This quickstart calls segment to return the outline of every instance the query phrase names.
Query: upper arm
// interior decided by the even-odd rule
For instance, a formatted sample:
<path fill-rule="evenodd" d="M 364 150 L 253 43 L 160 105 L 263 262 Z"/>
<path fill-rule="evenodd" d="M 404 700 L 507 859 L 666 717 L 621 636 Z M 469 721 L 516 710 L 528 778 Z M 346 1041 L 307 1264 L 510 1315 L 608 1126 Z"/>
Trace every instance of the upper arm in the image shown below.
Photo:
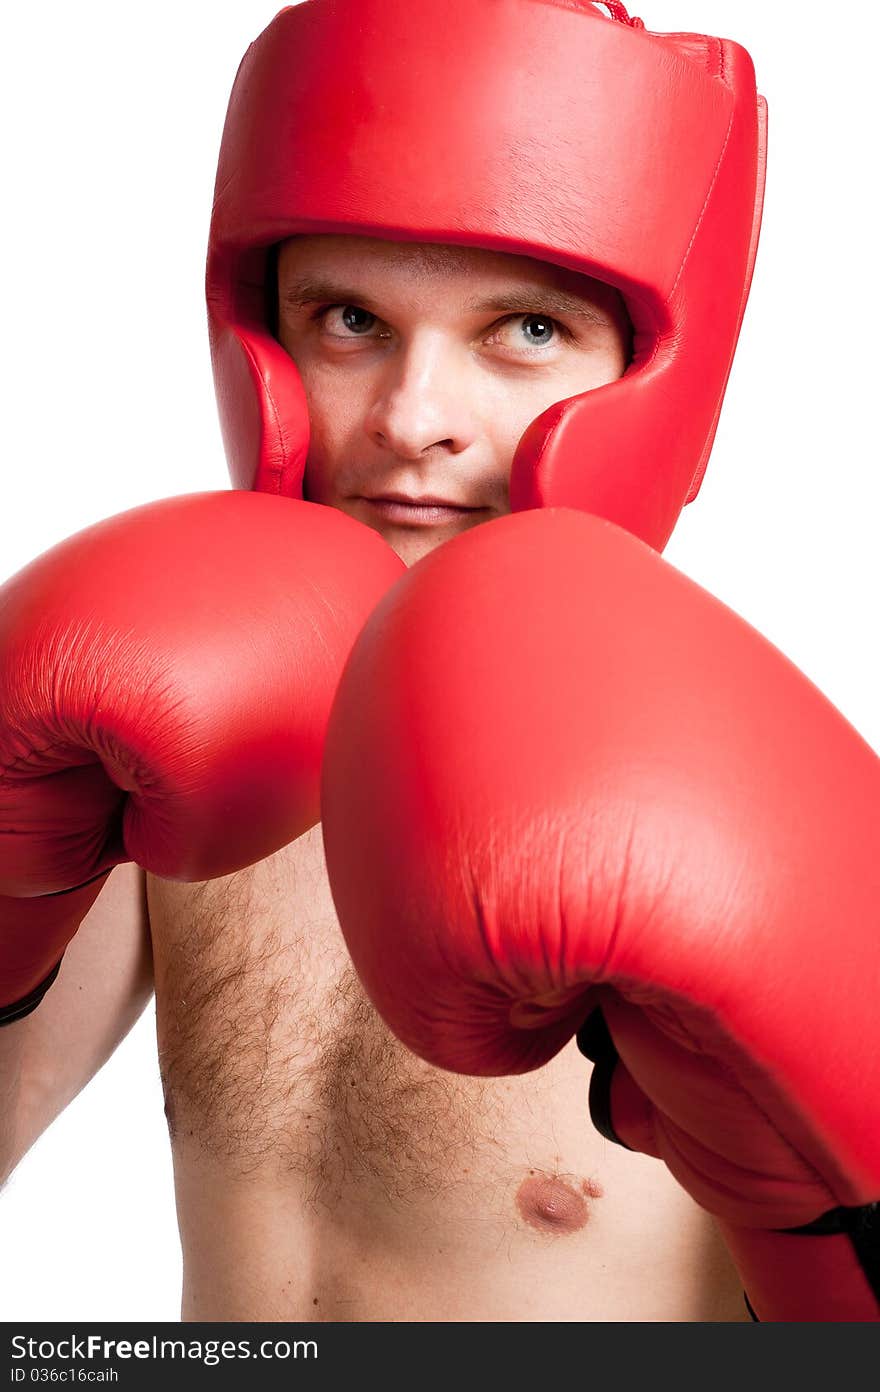
<path fill-rule="evenodd" d="M 8 1175 L 33 1143 L 103 1065 L 140 1016 L 152 993 L 152 956 L 143 872 L 130 863 L 115 868 L 67 949 L 58 976 L 37 1009 L 28 1016 L 0 1029 L 0 1182 Z"/>

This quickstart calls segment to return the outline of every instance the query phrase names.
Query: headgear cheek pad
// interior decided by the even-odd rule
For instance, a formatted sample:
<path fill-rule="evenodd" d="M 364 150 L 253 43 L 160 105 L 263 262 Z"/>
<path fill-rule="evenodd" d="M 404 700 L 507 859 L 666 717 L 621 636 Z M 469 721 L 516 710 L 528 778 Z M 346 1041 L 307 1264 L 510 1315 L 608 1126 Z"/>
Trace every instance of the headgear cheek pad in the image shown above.
<path fill-rule="evenodd" d="M 207 293 L 214 374 L 226 451 L 234 485 L 300 497 L 310 431 L 303 387 L 293 362 L 271 333 L 275 288 L 270 282 L 268 249 L 294 234 L 332 233 L 474 246 L 537 258 L 606 281 L 621 292 L 633 326 L 633 357 L 622 379 L 555 404 L 531 423 L 517 446 L 510 478 L 511 508 L 569 505 L 607 517 L 662 550 L 684 503 L 696 496 L 712 443 L 751 280 L 763 195 L 766 118 L 748 53 L 734 42 L 701 35 L 649 33 L 614 0 L 604 11 L 583 0 L 307 0 L 280 13 L 246 52 L 233 86 L 220 152 L 207 263 Z"/>

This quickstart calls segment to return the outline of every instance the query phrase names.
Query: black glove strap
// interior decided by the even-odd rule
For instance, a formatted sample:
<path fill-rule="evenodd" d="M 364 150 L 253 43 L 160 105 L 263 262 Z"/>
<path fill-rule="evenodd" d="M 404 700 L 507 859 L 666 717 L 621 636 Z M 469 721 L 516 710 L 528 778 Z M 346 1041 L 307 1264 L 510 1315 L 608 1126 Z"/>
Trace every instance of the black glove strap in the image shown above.
<path fill-rule="evenodd" d="M 811 1223 L 796 1228 L 782 1230 L 788 1233 L 802 1235 L 828 1235 L 843 1234 L 848 1237 L 871 1289 L 880 1303 L 880 1201 L 856 1208 L 839 1207 L 826 1213 Z"/>
<path fill-rule="evenodd" d="M 595 1008 L 578 1031 L 576 1037 L 577 1045 L 580 1052 L 595 1064 L 589 1086 L 589 1112 L 595 1129 L 608 1140 L 630 1150 L 615 1132 L 611 1118 L 611 1084 L 619 1056 L 601 1010 Z"/>
<path fill-rule="evenodd" d="M 873 1203 L 857 1208 L 838 1207 L 810 1223 L 797 1228 L 781 1230 L 789 1234 L 816 1235 L 844 1234 L 849 1238 L 870 1287 L 880 1302 L 880 1203 Z M 619 1056 L 601 1010 L 596 1008 L 587 1018 L 576 1035 L 579 1051 L 595 1064 L 589 1087 L 589 1111 L 594 1126 L 607 1139 L 620 1145 L 625 1145 L 616 1134 L 611 1121 L 611 1083 Z M 760 1322 L 746 1295 L 743 1296 L 752 1321 Z"/>
<path fill-rule="evenodd" d="M 858 1208 L 839 1207 L 828 1212 L 812 1222 L 796 1228 L 776 1230 L 787 1234 L 813 1236 L 845 1235 L 849 1238 L 870 1287 L 880 1304 L 880 1203 L 875 1202 Z M 756 1322 L 760 1322 L 745 1292 L 745 1304 L 751 1319 Z"/>
<path fill-rule="evenodd" d="M 62 957 L 44 980 L 26 996 L 20 1000 L 0 1007 L 0 1027 L 7 1025 L 26 1016 L 36 1009 L 55 980 L 60 968 Z"/>

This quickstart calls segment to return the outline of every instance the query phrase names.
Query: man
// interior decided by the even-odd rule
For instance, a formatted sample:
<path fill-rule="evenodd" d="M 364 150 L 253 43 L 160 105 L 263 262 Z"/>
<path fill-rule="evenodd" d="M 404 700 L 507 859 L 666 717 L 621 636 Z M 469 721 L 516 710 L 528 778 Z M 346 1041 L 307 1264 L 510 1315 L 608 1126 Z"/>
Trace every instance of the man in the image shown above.
<path fill-rule="evenodd" d="M 363 998 L 337 927 L 318 826 L 277 855 L 232 877 L 189 886 L 147 876 L 146 893 L 131 866 L 116 870 L 70 946 L 66 967 L 38 1010 L 0 1034 L 0 1049 L 21 1045 L 18 1151 L 94 1067 L 96 1043 L 73 1013 L 79 991 L 102 982 L 107 1033 L 125 1030 L 150 987 L 143 934 L 148 921 L 155 964 L 158 1029 L 185 1263 L 183 1316 L 198 1319 L 746 1319 L 738 1280 L 709 1221 L 654 1162 L 618 1154 L 584 1123 L 585 1063 L 573 1048 L 537 1078 L 474 1083 L 428 1069 L 393 1039 Z M 450 537 L 507 511 L 509 460 L 521 432 L 546 404 L 619 377 L 628 358 L 628 323 L 618 298 L 606 286 L 536 261 L 475 249 L 316 236 L 285 242 L 278 259 L 279 337 L 296 362 L 308 392 L 312 445 L 305 477 L 307 494 L 367 522 L 410 563 Z M 388 493 L 444 499 L 455 511 L 378 501 Z M 347 288 L 352 304 L 325 305 L 332 288 Z M 554 319 L 542 310 L 555 294 L 560 306 Z M 91 1048 L 84 1059 L 72 1046 L 78 1037 Z"/>
<path fill-rule="evenodd" d="M 741 1319 L 738 1283 L 705 1220 L 650 1166 L 623 1183 L 612 1150 L 583 1126 L 584 1073 L 575 1049 L 537 1079 L 473 1083 L 426 1068 L 399 1046 L 365 1002 L 340 937 L 326 875 L 319 827 L 276 857 L 232 880 L 188 888 L 150 880 L 148 894 L 155 957 L 158 1023 L 185 1255 L 184 1315 L 191 1318 L 462 1319 Z M 304 484 L 307 497 L 341 508 L 380 532 L 409 564 L 449 538 L 508 511 L 507 483 L 512 452 L 524 428 L 546 404 L 620 376 L 626 361 L 628 328 L 617 297 L 590 280 L 535 262 L 475 249 L 393 244 L 354 237 L 305 237 L 284 243 L 278 260 L 279 338 L 296 362 L 308 395 L 311 443 Z M 541 310 L 553 294 L 569 298 L 552 319 Z"/>
<path fill-rule="evenodd" d="M 710 1222 L 654 1161 L 617 1152 L 584 1126 L 585 1067 L 573 1046 L 539 1074 L 515 1081 L 467 1082 L 428 1069 L 397 1046 L 363 1001 L 337 932 L 317 828 L 252 869 L 187 889 L 150 876 L 144 899 L 131 866 L 116 869 L 69 949 L 68 964 L 38 1010 L 0 1035 L 21 1100 L 9 1149 L 12 1161 L 101 1060 L 142 1002 L 148 973 L 139 944 L 148 912 L 155 958 L 160 1055 L 165 1076 L 185 1265 L 185 1318 L 745 1319 L 739 1283 Z M 305 463 L 304 496 L 339 507 L 387 538 L 408 564 L 454 534 L 509 509 L 505 487 L 518 438 L 544 408 L 615 381 L 630 360 L 630 326 L 616 293 L 575 271 L 481 247 L 461 247 L 299 232 L 278 250 L 278 337 L 299 370 L 307 394 L 311 440 Z M 75 996 L 75 967 L 88 976 L 91 953 L 113 985 L 115 1025 L 81 1058 L 72 1050 L 64 1016 Z M 568 295 L 568 308 L 549 313 L 549 292 Z M 668 531 L 669 505 L 645 521 Z M 424 497 L 441 498 L 445 511 L 421 511 Z M 127 933 L 120 933 L 120 903 L 126 903 Z"/>

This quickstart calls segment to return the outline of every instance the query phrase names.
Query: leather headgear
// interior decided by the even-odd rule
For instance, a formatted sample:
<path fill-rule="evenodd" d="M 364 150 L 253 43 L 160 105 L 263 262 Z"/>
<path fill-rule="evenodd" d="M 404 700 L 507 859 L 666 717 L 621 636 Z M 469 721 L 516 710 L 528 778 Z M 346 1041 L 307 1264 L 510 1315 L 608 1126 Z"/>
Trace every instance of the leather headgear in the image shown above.
<path fill-rule="evenodd" d="M 267 281 L 268 248 L 297 233 L 349 233 L 397 240 L 459 244 L 531 256 L 601 279 L 620 290 L 633 324 L 633 357 L 622 379 L 550 406 L 524 432 L 511 467 L 510 496 L 513 510 L 553 505 L 578 507 L 611 519 L 662 550 L 684 503 L 696 496 L 712 443 L 749 288 L 758 238 L 764 178 L 766 113 L 748 53 L 734 42 L 701 35 L 649 33 L 614 0 L 603 9 L 581 0 L 309 0 L 281 11 L 247 51 L 234 82 L 220 152 L 208 256 L 207 286 L 213 365 L 225 447 L 234 484 L 300 497 L 309 436 L 307 408 L 297 369 L 271 332 L 274 286 Z"/>

